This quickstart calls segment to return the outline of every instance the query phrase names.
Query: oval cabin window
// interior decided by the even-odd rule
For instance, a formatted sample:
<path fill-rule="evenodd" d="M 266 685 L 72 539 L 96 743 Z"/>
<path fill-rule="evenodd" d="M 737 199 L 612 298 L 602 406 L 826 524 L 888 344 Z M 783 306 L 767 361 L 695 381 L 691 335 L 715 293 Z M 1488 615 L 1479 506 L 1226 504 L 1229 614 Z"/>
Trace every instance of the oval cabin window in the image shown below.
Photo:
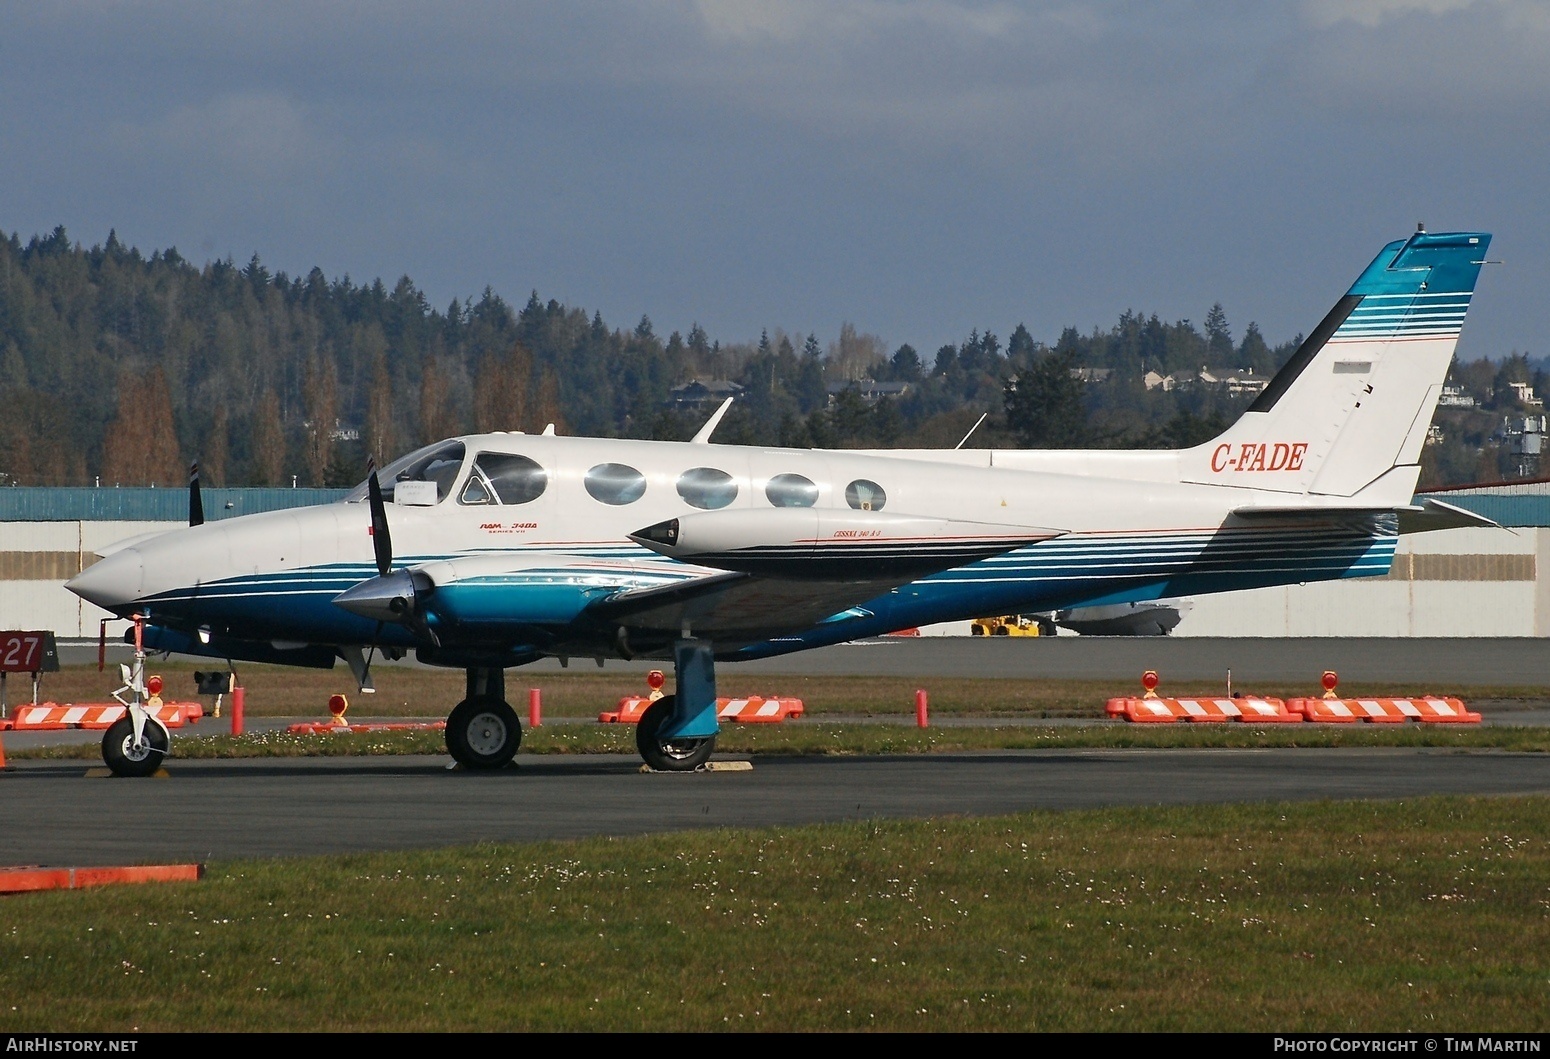
<path fill-rule="evenodd" d="M 694 507 L 710 510 L 726 507 L 734 501 L 738 494 L 738 486 L 730 474 L 715 468 L 701 467 L 684 472 L 678 480 L 677 491 L 684 501 Z"/>
<path fill-rule="evenodd" d="M 846 488 L 845 494 L 848 505 L 853 509 L 867 511 L 880 511 L 886 504 L 886 494 L 882 487 L 876 483 L 868 480 L 857 480 L 850 483 Z"/>
<path fill-rule="evenodd" d="M 603 503 L 616 506 L 628 504 L 640 499 L 646 490 L 647 483 L 643 474 L 635 468 L 623 464 L 608 463 L 595 466 L 586 473 L 584 483 L 587 492 L 595 499 Z"/>
<path fill-rule="evenodd" d="M 770 503 L 776 507 L 810 508 L 816 504 L 819 494 L 818 486 L 805 476 L 792 473 L 784 473 L 772 477 L 767 484 L 765 492 Z"/>

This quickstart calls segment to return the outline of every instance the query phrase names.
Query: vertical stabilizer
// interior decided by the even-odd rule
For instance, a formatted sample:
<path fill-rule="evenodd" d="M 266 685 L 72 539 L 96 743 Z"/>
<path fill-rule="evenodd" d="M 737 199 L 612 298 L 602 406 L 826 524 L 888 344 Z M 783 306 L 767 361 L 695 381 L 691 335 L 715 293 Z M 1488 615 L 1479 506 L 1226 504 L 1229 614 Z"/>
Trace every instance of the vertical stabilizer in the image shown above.
<path fill-rule="evenodd" d="M 1182 480 L 1326 496 L 1350 497 L 1362 492 L 1376 503 L 1408 504 L 1419 473 L 1419 457 L 1490 239 L 1487 233 L 1418 233 L 1409 239 L 1388 244 L 1282 368 L 1241 418 L 1217 439 L 1180 453 Z"/>

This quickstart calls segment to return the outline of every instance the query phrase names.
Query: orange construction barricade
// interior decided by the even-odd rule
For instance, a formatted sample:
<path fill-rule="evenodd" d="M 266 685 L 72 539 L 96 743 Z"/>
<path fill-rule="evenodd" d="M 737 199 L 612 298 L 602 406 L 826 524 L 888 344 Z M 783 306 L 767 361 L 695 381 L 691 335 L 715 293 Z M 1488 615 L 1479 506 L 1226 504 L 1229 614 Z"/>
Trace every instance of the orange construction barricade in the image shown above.
<path fill-rule="evenodd" d="M 1453 698 L 1426 696 L 1403 698 L 1305 698 L 1288 700 L 1288 708 L 1304 714 L 1311 723 L 1403 723 L 1408 720 L 1420 723 L 1480 723 L 1483 715 L 1468 710 L 1463 701 Z"/>
<path fill-rule="evenodd" d="M 71 728 L 94 729 L 106 729 L 126 715 L 126 707 L 118 703 L 104 704 L 63 704 L 46 703 L 35 706 L 20 706 L 13 715 L 12 726 L 15 730 L 58 730 Z M 183 727 L 187 715 L 184 709 L 185 703 L 165 703 L 157 706 L 146 706 L 147 713 L 160 721 L 169 729 Z"/>
<path fill-rule="evenodd" d="M 777 723 L 793 717 L 800 717 L 804 711 L 803 700 L 791 698 L 750 696 L 742 698 L 717 698 L 717 720 L 745 723 Z M 655 700 L 646 696 L 626 696 L 620 699 L 616 710 L 599 713 L 599 723 L 638 723 L 646 710 Z"/>

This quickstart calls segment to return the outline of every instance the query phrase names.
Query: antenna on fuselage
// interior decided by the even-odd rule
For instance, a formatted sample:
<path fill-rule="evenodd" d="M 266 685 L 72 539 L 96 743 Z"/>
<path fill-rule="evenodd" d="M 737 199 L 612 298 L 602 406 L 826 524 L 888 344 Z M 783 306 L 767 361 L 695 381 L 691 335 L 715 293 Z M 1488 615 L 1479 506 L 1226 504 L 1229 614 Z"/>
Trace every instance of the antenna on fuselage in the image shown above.
<path fill-rule="evenodd" d="M 728 397 L 714 413 L 699 431 L 690 439 L 690 443 L 699 444 L 709 443 L 710 437 L 721 421 L 733 403 L 734 398 Z"/>
<path fill-rule="evenodd" d="M 556 429 L 555 424 L 551 422 L 552 423 L 547 424 L 541 436 L 556 436 Z"/>
<path fill-rule="evenodd" d="M 960 450 L 973 434 L 985 420 L 988 416 L 988 411 L 983 413 L 975 423 L 954 448 Z"/>

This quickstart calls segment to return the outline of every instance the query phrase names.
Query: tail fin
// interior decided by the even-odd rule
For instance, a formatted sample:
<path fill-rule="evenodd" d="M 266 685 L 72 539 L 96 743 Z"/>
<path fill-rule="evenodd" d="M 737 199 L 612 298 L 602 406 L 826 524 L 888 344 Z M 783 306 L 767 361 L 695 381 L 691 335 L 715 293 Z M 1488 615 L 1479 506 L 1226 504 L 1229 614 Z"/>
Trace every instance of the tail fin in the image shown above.
<path fill-rule="evenodd" d="M 1387 245 L 1233 426 L 1211 442 L 1180 453 L 1183 480 L 1327 496 L 1349 497 L 1360 493 L 1378 503 L 1409 504 L 1419 473 L 1419 457 L 1490 239 L 1489 233 L 1418 233 Z"/>

